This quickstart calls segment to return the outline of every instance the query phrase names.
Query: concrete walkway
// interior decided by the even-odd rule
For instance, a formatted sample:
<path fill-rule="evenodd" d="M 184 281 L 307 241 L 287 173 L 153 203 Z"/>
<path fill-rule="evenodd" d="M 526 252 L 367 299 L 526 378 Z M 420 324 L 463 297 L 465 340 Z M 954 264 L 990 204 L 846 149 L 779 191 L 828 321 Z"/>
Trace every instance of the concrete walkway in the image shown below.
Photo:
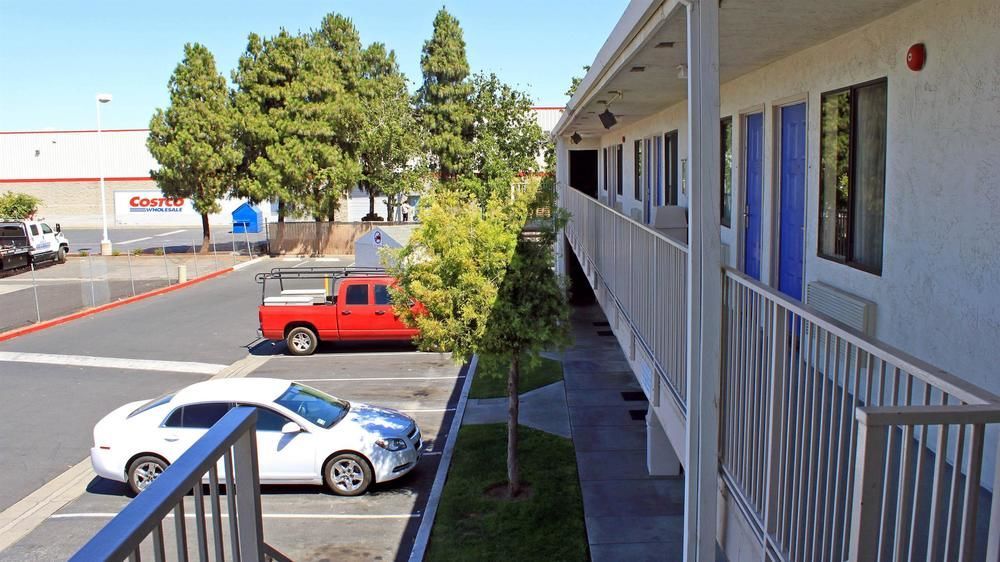
<path fill-rule="evenodd" d="M 684 478 L 649 477 L 645 463 L 646 432 L 645 417 L 648 404 L 598 306 L 574 307 L 571 318 L 574 345 L 557 358 L 563 361 L 564 381 L 521 394 L 520 424 L 573 439 L 582 491 L 587 532 L 591 557 L 593 561 L 669 561 L 682 559 Z M 506 398 L 469 400 L 463 424 L 502 423 L 506 421 Z"/>

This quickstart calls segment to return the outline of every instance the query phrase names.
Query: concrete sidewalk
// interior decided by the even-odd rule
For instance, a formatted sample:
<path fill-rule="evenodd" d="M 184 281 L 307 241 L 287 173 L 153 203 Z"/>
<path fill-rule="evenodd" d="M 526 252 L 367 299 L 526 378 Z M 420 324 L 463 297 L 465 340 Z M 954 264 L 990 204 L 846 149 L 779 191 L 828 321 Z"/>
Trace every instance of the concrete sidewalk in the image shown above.
<path fill-rule="evenodd" d="M 682 559 L 684 490 L 683 478 L 649 477 L 646 468 L 646 415 L 648 404 L 615 339 L 600 308 L 595 306 L 574 307 L 571 317 L 574 344 L 563 353 L 564 381 L 521 394 L 520 422 L 525 425 L 574 440 L 583 499 L 590 554 L 593 561 L 666 561 Z M 463 424 L 506 422 L 506 398 L 469 400 Z"/>

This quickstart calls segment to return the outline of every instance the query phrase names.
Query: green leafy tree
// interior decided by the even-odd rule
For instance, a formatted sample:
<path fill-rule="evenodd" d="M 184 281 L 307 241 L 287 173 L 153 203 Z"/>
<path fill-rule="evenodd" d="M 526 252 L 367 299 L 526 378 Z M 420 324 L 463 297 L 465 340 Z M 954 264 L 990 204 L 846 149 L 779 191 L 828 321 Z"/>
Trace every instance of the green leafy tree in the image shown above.
<path fill-rule="evenodd" d="M 460 174 L 465 168 L 472 132 L 473 115 L 469 99 L 472 93 L 472 84 L 468 81 L 469 69 L 462 30 L 457 20 L 443 8 L 435 16 L 432 38 L 424 43 L 421 61 L 424 82 L 417 93 L 417 104 L 420 118 L 427 133 L 427 149 L 433 154 L 438 172 L 443 181 L 447 181 Z"/>
<path fill-rule="evenodd" d="M 485 202 L 496 196 L 502 196 L 509 191 L 517 176 L 529 175 L 538 170 L 538 156 L 544 146 L 544 135 L 535 118 L 530 98 L 525 94 L 503 83 L 493 74 L 477 74 L 471 81 L 473 85 L 471 100 L 474 115 L 473 132 L 469 155 L 470 171 L 457 182 L 462 189 L 475 195 L 480 201 Z"/>
<path fill-rule="evenodd" d="M 575 76 L 571 78 L 571 85 L 565 93 L 565 95 L 571 98 L 574 96 L 576 91 L 581 83 L 583 78 Z M 590 65 L 584 65 L 583 68 L 584 73 L 589 72 L 590 68 Z"/>
<path fill-rule="evenodd" d="M 195 210 L 201 214 L 203 234 L 202 252 L 208 251 L 211 240 L 209 214 L 221 211 L 219 200 L 232 190 L 235 170 L 242 157 L 235 145 L 233 113 L 225 78 L 217 71 L 213 54 L 203 45 L 196 43 L 184 45 L 184 57 L 169 80 L 170 105 L 166 110 L 157 109 L 151 120 L 147 146 L 161 167 L 149 173 L 166 196 L 190 198 Z"/>
<path fill-rule="evenodd" d="M 385 195 L 389 203 L 388 218 L 392 217 L 392 206 L 400 197 L 420 190 L 424 181 L 426 168 L 423 162 L 419 129 L 407 90 L 405 77 L 400 73 L 394 52 L 386 50 L 382 43 L 374 43 L 366 49 L 363 56 L 364 66 L 362 94 L 364 119 L 360 132 L 360 158 L 363 175 L 361 187 L 369 196 L 369 217 L 373 218 L 376 214 L 375 204 L 376 196 Z"/>
<path fill-rule="evenodd" d="M 232 78 L 236 86 L 235 103 L 240 115 L 240 139 L 245 155 L 241 168 L 240 193 L 254 200 L 279 199 L 279 224 L 290 214 L 308 214 L 319 220 L 331 216 L 344 193 L 360 179 L 360 164 L 348 148 L 356 124 L 356 100 L 347 92 L 335 51 L 315 35 L 292 35 L 282 30 L 276 37 L 263 40 L 252 34 Z"/>
<path fill-rule="evenodd" d="M 521 492 L 518 450 L 519 384 L 523 356 L 534 362 L 540 350 L 560 346 L 567 338 L 565 291 L 553 268 L 553 250 L 558 224 L 551 222 L 548 227 L 529 233 L 524 232 L 525 223 L 534 206 L 537 193 L 533 189 L 496 196 L 484 206 L 475 198 L 458 190 L 438 189 L 422 209 L 422 222 L 407 246 L 394 256 L 392 272 L 400 281 L 394 299 L 396 311 L 407 323 L 421 329 L 417 342 L 422 349 L 452 352 L 456 358 L 465 359 L 478 352 L 510 358 L 508 377 L 508 490 L 512 498 Z M 411 312 L 408 302 L 419 302 L 422 306 L 417 313 Z"/>
<path fill-rule="evenodd" d="M 41 203 L 40 199 L 30 195 L 8 191 L 0 195 L 0 219 L 27 219 L 32 217 L 37 211 Z"/>

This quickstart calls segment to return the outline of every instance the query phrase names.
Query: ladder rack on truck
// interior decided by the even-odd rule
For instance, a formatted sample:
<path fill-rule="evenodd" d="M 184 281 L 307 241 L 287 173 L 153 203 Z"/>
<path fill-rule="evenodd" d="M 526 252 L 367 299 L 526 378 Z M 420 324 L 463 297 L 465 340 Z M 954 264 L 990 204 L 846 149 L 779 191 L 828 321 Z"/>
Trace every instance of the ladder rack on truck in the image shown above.
<path fill-rule="evenodd" d="M 25 239 L 21 239 L 0 237 L 0 271 L 7 271 L 20 268 L 27 267 L 30 261 L 30 247 Z"/>
<path fill-rule="evenodd" d="M 282 297 L 290 302 L 299 300 L 306 301 L 301 297 L 312 297 L 325 299 L 328 292 L 333 289 L 333 285 L 337 280 L 350 277 L 385 276 L 387 272 L 383 269 L 371 267 L 340 267 L 319 266 L 315 267 L 289 268 L 278 267 L 273 268 L 268 272 L 259 273 L 255 275 L 255 281 L 262 286 L 261 293 L 262 302 L 267 301 L 266 290 L 268 281 L 278 281 Z M 284 280 L 322 280 L 324 284 L 323 288 L 301 289 L 285 289 Z M 330 286 L 326 284 L 331 281 Z"/>

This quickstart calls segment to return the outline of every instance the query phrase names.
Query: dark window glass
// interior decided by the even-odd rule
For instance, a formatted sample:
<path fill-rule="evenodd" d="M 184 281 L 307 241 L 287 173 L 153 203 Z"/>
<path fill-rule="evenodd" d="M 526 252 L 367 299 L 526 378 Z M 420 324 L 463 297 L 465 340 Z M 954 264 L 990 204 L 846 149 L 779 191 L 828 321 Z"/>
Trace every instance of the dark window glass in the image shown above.
<path fill-rule="evenodd" d="M 623 194 L 623 145 L 618 145 L 616 149 L 617 156 L 616 161 L 616 192 L 619 196 Z"/>
<path fill-rule="evenodd" d="M 641 184 L 643 177 L 642 169 L 643 161 L 643 156 L 642 141 L 637 139 L 634 143 L 634 196 L 635 200 L 640 201 L 642 200 L 642 195 Z"/>
<path fill-rule="evenodd" d="M 374 287 L 375 305 L 391 305 L 391 300 L 390 295 L 387 285 L 377 284 Z"/>
<path fill-rule="evenodd" d="M 721 120 L 720 139 L 721 143 L 720 150 L 720 162 L 721 212 L 720 221 L 722 225 L 727 227 L 731 226 L 732 207 L 732 164 L 733 160 L 732 139 L 732 121 L 731 117 L 727 117 Z"/>
<path fill-rule="evenodd" d="M 291 421 L 286 417 L 270 409 L 258 407 L 257 412 L 258 415 L 256 425 L 257 431 L 263 431 L 280 432 L 285 425 Z"/>
<path fill-rule="evenodd" d="M 42 232 L 45 234 L 51 234 L 53 231 L 47 224 L 43 223 L 41 224 Z"/>
<path fill-rule="evenodd" d="M 678 205 L 678 180 L 679 176 L 678 159 L 678 131 L 673 131 L 664 135 L 665 171 L 665 177 L 666 205 Z"/>
<path fill-rule="evenodd" d="M 30 225 L 30 229 L 31 233 L 34 237 L 39 235 L 39 231 L 37 225 Z"/>
<path fill-rule="evenodd" d="M 194 404 L 185 406 L 174 411 L 167 420 L 164 425 L 168 427 L 199 428 L 205 429 L 209 428 L 221 419 L 230 408 L 230 403 L 205 403 L 203 404 Z"/>
<path fill-rule="evenodd" d="M 603 163 L 603 183 L 602 187 L 604 191 L 608 190 L 609 175 L 608 164 L 608 150 L 606 147 L 602 149 Z"/>
<path fill-rule="evenodd" d="M 821 135 L 819 255 L 876 274 L 881 274 L 884 221 L 885 166 L 887 119 L 887 82 L 881 81 L 824 94 L 821 101 Z"/>
<path fill-rule="evenodd" d="M 346 305 L 368 305 L 368 284 L 356 284 L 354 285 L 348 285 L 346 292 Z"/>

